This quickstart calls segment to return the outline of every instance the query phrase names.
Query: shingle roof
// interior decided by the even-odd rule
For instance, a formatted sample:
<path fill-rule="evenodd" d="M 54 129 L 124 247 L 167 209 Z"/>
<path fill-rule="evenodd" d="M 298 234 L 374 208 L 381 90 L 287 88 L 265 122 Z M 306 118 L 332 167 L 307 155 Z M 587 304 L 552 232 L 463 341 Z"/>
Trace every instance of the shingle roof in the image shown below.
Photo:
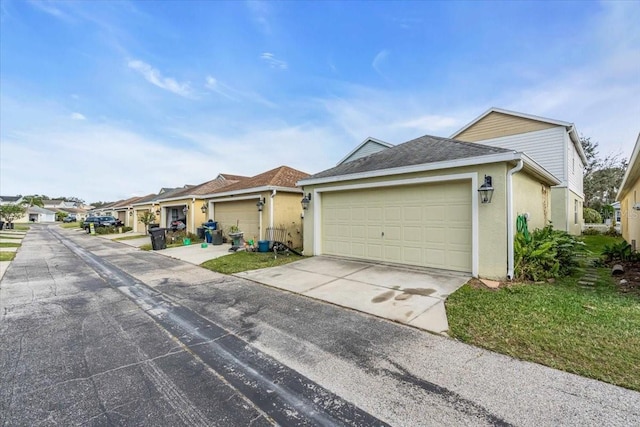
<path fill-rule="evenodd" d="M 213 193 L 217 190 L 249 178 L 244 176 L 225 174 L 220 174 L 214 179 L 206 182 L 186 189 L 180 192 L 171 195 L 172 198 L 183 196 L 196 195 L 204 195 Z"/>
<path fill-rule="evenodd" d="M 445 138 L 426 135 L 373 154 L 345 163 L 310 176 L 309 179 L 321 178 L 346 175 L 409 166 L 454 160 L 508 152 L 514 151 L 475 143 L 469 143 Z"/>
<path fill-rule="evenodd" d="M 111 208 L 125 208 L 131 204 L 139 202 L 144 196 L 136 196 L 131 198 L 119 201 L 112 205 Z"/>
<path fill-rule="evenodd" d="M 23 197 L 19 195 L 17 196 L 0 196 L 0 200 L 6 202 L 16 202 L 18 201 Z"/>
<path fill-rule="evenodd" d="M 256 188 L 269 186 L 278 187 L 296 188 L 296 182 L 309 176 L 307 173 L 285 166 L 281 166 L 276 168 L 252 177 L 244 179 L 234 184 L 223 187 L 211 193 L 211 194 Z"/>

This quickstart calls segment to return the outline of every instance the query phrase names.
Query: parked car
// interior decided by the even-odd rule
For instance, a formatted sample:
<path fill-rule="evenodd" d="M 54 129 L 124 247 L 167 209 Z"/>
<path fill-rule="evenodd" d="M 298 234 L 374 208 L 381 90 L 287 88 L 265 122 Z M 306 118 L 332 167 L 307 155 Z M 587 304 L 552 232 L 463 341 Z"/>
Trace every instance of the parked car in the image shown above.
<path fill-rule="evenodd" d="M 95 227 L 111 227 L 116 225 L 118 221 L 115 217 L 111 216 L 95 216 L 93 217 L 89 217 L 85 219 L 83 223 L 83 227 L 88 234 L 90 231 L 90 224 L 93 223 Z"/>
<path fill-rule="evenodd" d="M 180 231 L 185 229 L 186 227 L 184 220 L 175 220 L 171 222 L 170 227 L 169 227 L 171 231 Z"/>
<path fill-rule="evenodd" d="M 76 222 L 77 220 L 76 216 L 72 215 L 67 215 L 63 220 L 64 223 L 67 223 Z"/>

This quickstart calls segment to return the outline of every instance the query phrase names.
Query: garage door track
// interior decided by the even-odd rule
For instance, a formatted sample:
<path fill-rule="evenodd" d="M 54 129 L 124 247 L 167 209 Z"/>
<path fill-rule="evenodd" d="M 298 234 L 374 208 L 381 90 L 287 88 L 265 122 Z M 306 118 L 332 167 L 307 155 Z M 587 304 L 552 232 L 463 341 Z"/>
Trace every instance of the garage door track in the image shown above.
<path fill-rule="evenodd" d="M 236 276 L 367 313 L 437 333 L 442 333 L 448 331 L 448 326 L 444 304 L 446 298 L 470 279 L 470 276 L 433 270 L 405 268 L 322 256 L 318 256 L 276 267 L 239 273 Z"/>

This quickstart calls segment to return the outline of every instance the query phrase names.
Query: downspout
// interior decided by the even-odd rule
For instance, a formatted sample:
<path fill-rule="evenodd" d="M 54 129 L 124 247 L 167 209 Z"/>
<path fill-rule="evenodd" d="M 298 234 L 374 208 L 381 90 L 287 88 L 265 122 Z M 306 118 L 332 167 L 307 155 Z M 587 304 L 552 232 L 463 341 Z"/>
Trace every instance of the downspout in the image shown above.
<path fill-rule="evenodd" d="M 196 197 L 192 198 L 191 207 L 191 215 L 190 228 L 191 228 L 190 232 L 195 234 L 196 233 L 195 220 L 195 198 Z"/>
<path fill-rule="evenodd" d="M 514 277 L 514 224 L 513 201 L 513 195 L 512 176 L 523 168 L 524 164 L 523 160 L 521 158 L 515 167 L 509 170 L 507 176 L 506 191 L 507 189 L 507 226 L 508 262 L 507 278 L 511 281 Z"/>
<path fill-rule="evenodd" d="M 274 226 L 274 201 L 277 191 L 276 189 L 273 189 L 270 198 L 271 198 L 270 205 L 270 227 L 273 228 Z"/>

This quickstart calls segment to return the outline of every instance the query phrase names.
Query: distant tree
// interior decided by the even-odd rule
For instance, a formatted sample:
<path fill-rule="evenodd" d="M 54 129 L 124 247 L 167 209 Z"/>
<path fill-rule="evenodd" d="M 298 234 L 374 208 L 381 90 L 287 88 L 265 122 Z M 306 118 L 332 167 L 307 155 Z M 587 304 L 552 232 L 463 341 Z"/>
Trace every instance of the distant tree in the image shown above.
<path fill-rule="evenodd" d="M 23 199 L 23 203 L 27 205 L 28 206 L 35 206 L 44 207 L 43 199 L 44 200 L 43 196 L 37 195 L 31 195 L 29 196 L 24 196 Z"/>
<path fill-rule="evenodd" d="M 619 154 L 610 154 L 603 158 L 599 157 L 598 149 L 598 143 L 583 135 L 580 139 L 587 158 L 587 165 L 585 165 L 583 185 L 584 195 L 585 199 L 584 206 L 595 210 L 601 212 L 603 207 L 615 202 L 615 198 L 622 182 L 627 166 L 627 160 Z"/>
<path fill-rule="evenodd" d="M 598 224 L 602 223 L 602 217 L 599 212 L 593 209 L 589 208 L 584 208 L 583 211 L 583 215 L 585 223 L 592 224 Z"/>
<path fill-rule="evenodd" d="M 27 210 L 27 206 L 23 204 L 8 204 L 0 206 L 0 218 L 10 224 L 14 221 L 24 216 Z"/>
<path fill-rule="evenodd" d="M 58 211 L 57 213 L 56 211 L 56 221 L 63 221 L 69 214 L 66 212 L 62 211 Z"/>

